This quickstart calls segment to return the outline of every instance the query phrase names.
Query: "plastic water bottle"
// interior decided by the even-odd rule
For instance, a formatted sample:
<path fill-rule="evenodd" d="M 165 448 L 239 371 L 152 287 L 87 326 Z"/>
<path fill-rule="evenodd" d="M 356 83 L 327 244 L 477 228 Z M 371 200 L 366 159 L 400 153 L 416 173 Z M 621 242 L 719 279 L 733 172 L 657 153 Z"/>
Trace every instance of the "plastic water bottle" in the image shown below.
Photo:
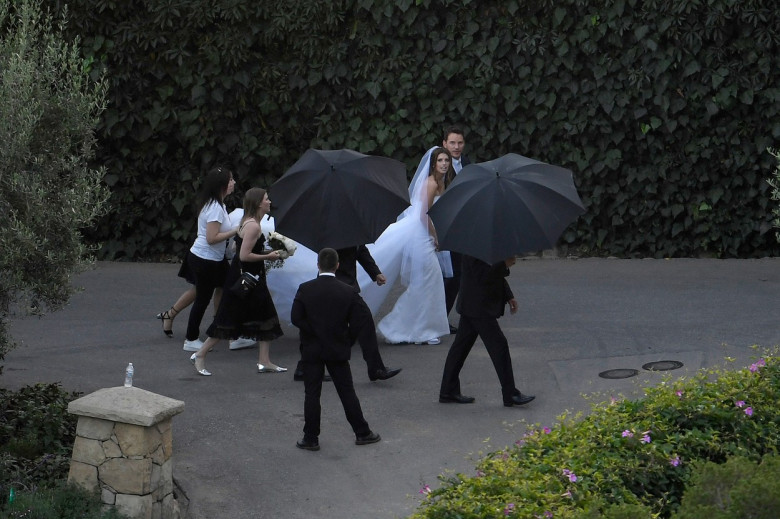
<path fill-rule="evenodd" d="M 132 363 L 129 363 L 126 369 L 126 372 L 124 384 L 125 387 L 131 387 L 133 386 L 133 382 L 134 368 Z"/>

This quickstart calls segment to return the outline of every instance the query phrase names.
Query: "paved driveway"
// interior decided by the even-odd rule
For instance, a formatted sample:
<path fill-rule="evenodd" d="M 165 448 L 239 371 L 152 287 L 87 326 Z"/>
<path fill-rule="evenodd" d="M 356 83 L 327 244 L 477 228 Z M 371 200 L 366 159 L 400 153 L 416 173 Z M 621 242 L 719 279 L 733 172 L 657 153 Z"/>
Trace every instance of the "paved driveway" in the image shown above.
<path fill-rule="evenodd" d="M 438 486 L 438 474 L 473 473 L 476 458 L 513 443 L 531 424 L 551 425 L 561 412 L 588 409 L 584 393 L 600 392 L 599 401 L 620 394 L 635 394 L 642 386 L 659 381 L 664 374 L 641 369 L 648 362 L 668 360 L 683 362 L 683 367 L 667 373 L 678 377 L 703 366 L 722 365 L 726 356 L 736 357 L 737 368 L 751 363 L 754 343 L 765 347 L 780 344 L 780 259 L 740 260 L 698 260 L 534 259 L 519 260 L 510 278 L 521 312 L 500 321 L 510 341 L 518 388 L 537 395 L 536 401 L 522 408 L 503 408 L 495 372 L 480 342 L 467 361 L 462 376 L 463 392 L 477 398 L 475 405 L 438 404 L 437 397 L 441 373 L 451 337 L 434 346 L 381 346 L 386 365 L 404 368 L 398 378 L 370 383 L 359 352 L 352 359 L 353 372 L 366 419 L 383 440 L 375 445 L 357 447 L 332 386 L 326 385 L 323 395 L 322 451 L 308 452 L 294 448 L 302 428 L 303 387 L 291 374 L 255 374 L 256 350 L 228 351 L 224 343 L 207 359 L 213 377 L 198 377 L 181 348 L 187 314 L 174 322 L 175 340 L 165 338 L 154 315 L 169 305 L 187 285 L 177 277 L 177 264 L 105 263 L 75 279 L 84 288 L 65 310 L 42 318 L 13 319 L 11 333 L 24 343 L 7 356 L 0 385 L 13 389 L 34 382 L 61 382 L 66 388 L 86 392 L 123 384 L 125 364 L 134 362 L 136 386 L 186 402 L 185 411 L 174 419 L 174 478 L 188 499 L 182 499 L 190 518 L 394 518 L 407 516 L 418 504 L 422 485 Z M 299 357 L 295 329 L 285 327 L 285 337 L 272 344 L 272 360 L 292 368 Z M 626 379 L 601 379 L 598 374 L 609 369 L 638 369 L 639 375 Z"/>

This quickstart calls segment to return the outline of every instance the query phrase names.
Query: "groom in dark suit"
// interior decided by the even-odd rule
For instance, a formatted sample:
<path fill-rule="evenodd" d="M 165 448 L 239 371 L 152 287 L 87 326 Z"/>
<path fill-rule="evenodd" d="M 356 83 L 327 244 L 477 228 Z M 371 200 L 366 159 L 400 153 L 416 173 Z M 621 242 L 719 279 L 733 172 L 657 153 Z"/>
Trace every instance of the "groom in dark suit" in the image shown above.
<path fill-rule="evenodd" d="M 355 392 L 349 362 L 352 346 L 366 326 L 373 327 L 373 320 L 369 309 L 355 288 L 338 280 L 335 275 L 339 262 L 338 254 L 334 249 L 324 248 L 318 254 L 318 277 L 300 285 L 292 305 L 291 314 L 292 324 L 299 328 L 305 391 L 304 412 L 304 437 L 296 443 L 299 448 L 309 450 L 319 450 L 321 408 L 320 401 L 324 371 L 327 368 L 343 406 L 347 419 L 354 431 L 357 445 L 364 445 L 380 441 L 380 436 L 371 431 L 363 415 L 359 400 Z"/>
<path fill-rule="evenodd" d="M 463 152 L 465 145 L 464 131 L 459 126 L 450 126 L 444 129 L 443 136 L 442 147 L 446 148 L 451 154 L 453 169 L 457 175 L 463 167 L 471 163 L 470 159 Z M 453 273 L 452 277 L 444 279 L 446 312 L 448 316 L 455 303 L 461 283 L 461 267 L 462 257 L 460 253 L 450 251 Z M 450 182 L 455 178 L 447 178 L 445 181 L 445 188 L 449 186 Z M 456 333 L 458 329 L 450 325 L 450 333 Z"/>
<path fill-rule="evenodd" d="M 515 263 L 515 257 L 509 258 L 492 266 L 471 256 L 463 255 L 461 286 L 456 310 L 461 314 L 457 332 L 446 359 L 441 383 L 439 401 L 443 403 L 472 403 L 476 399 L 461 394 L 459 374 L 478 336 L 482 339 L 500 381 L 504 406 L 524 405 L 534 399 L 534 395 L 523 395 L 515 386 L 512 364 L 507 340 L 498 323 L 498 318 L 504 314 L 504 306 L 508 303 L 512 314 L 516 313 L 518 306 L 505 277 L 509 275 L 509 267 Z"/>

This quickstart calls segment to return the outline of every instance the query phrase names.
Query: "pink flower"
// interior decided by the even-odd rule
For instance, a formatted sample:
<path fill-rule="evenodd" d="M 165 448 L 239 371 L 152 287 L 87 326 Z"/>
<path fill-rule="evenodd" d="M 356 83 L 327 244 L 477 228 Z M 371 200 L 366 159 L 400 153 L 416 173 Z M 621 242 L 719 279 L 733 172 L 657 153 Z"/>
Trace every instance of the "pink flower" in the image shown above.
<path fill-rule="evenodd" d="M 680 456 L 676 456 L 672 458 L 670 458 L 669 463 L 674 467 L 676 467 L 680 465 L 681 461 L 679 457 Z"/>
<path fill-rule="evenodd" d="M 431 488 L 427 485 L 426 485 L 421 489 L 420 489 L 418 493 L 422 494 L 427 495 L 431 493 Z"/>
<path fill-rule="evenodd" d="M 561 497 L 566 497 L 571 498 L 572 496 L 570 489 L 569 491 L 568 489 L 565 493 L 561 494 Z"/>
<path fill-rule="evenodd" d="M 563 469 L 562 473 L 565 476 L 571 481 L 569 482 L 576 482 L 577 480 L 577 476 L 571 471 L 567 469 Z"/>
<path fill-rule="evenodd" d="M 476 470 L 478 471 L 476 473 L 477 477 L 482 477 L 486 474 L 480 470 Z"/>
<path fill-rule="evenodd" d="M 549 434 L 551 433 L 551 429 L 548 427 L 544 427 L 542 431 L 545 434 Z"/>
<path fill-rule="evenodd" d="M 682 399 L 683 395 L 683 391 L 681 390 L 677 390 L 675 393 L 678 398 Z"/>
<path fill-rule="evenodd" d="M 509 515 L 512 513 L 515 507 L 514 503 L 508 503 L 505 508 L 504 511 L 504 515 L 508 516 Z"/>
<path fill-rule="evenodd" d="M 633 432 L 632 432 L 629 430 L 624 430 L 622 433 L 622 437 L 626 437 L 630 438 L 634 436 Z"/>
<path fill-rule="evenodd" d="M 641 438 L 640 442 L 643 443 L 650 443 L 651 441 L 649 434 L 646 434 Z"/>
<path fill-rule="evenodd" d="M 753 415 L 753 411 L 752 407 L 749 406 L 745 408 L 744 412 L 747 416 L 751 416 Z"/>
<path fill-rule="evenodd" d="M 741 408 L 745 405 L 745 401 L 741 400 L 737 401 L 736 400 L 735 405 L 736 407 Z"/>
<path fill-rule="evenodd" d="M 545 511 L 544 513 L 544 517 L 549 519 L 553 518 L 553 513 L 549 511 Z"/>

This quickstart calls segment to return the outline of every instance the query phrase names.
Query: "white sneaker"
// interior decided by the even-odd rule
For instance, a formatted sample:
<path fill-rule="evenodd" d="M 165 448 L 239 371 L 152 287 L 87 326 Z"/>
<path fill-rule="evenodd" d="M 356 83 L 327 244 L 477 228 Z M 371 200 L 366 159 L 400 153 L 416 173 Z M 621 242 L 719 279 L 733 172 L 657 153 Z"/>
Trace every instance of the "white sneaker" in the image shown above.
<path fill-rule="evenodd" d="M 255 345 L 257 341 L 253 339 L 245 338 L 241 337 L 237 339 L 230 341 L 229 348 L 231 350 L 237 350 L 242 349 L 249 348 Z"/>
<path fill-rule="evenodd" d="M 199 351 L 202 346 L 203 346 L 203 342 L 198 339 L 191 341 L 185 339 L 183 349 L 185 351 L 195 352 Z"/>

